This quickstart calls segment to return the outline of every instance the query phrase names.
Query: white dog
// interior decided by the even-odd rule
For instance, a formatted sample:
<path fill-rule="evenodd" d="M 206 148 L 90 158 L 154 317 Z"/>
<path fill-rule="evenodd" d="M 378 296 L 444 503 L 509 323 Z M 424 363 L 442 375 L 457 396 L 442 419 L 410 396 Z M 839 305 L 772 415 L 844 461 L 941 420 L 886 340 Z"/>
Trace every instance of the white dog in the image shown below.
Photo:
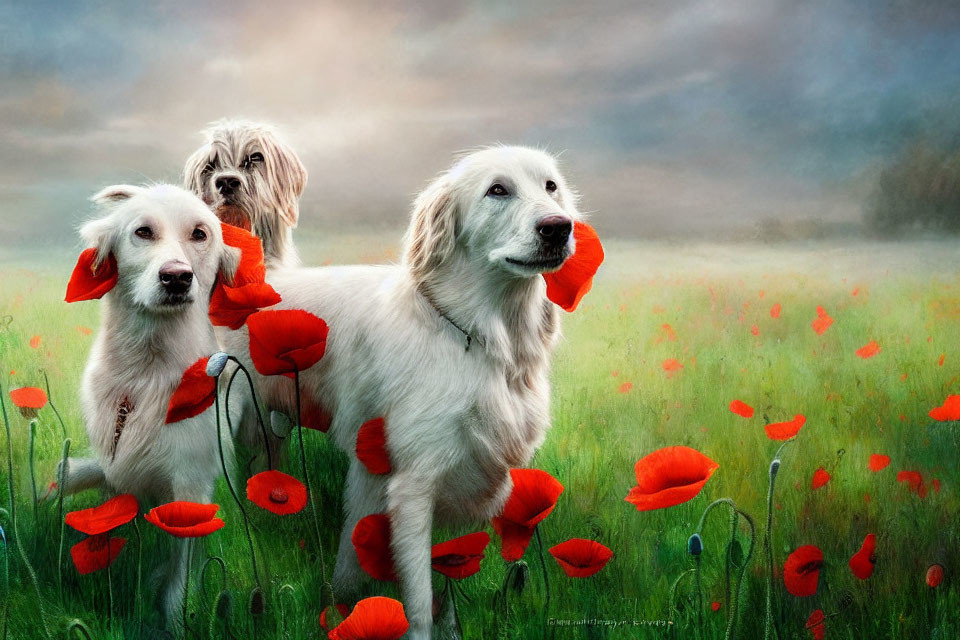
<path fill-rule="evenodd" d="M 103 297 L 101 328 L 95 340 L 82 380 L 82 404 L 87 433 L 97 459 L 69 459 L 66 474 L 66 494 L 100 486 L 116 493 L 130 493 L 147 502 L 162 503 L 177 500 L 210 503 L 216 479 L 221 473 L 214 411 L 212 407 L 198 416 L 170 424 L 164 424 L 170 398 L 190 364 L 219 350 L 207 313 L 209 297 L 219 272 L 231 280 L 239 260 L 239 251 L 224 244 L 219 221 L 201 199 L 178 187 L 167 185 L 144 187 L 122 185 L 106 188 L 92 198 L 107 214 L 84 225 L 80 232 L 87 245 L 96 249 L 97 265 L 112 255 L 117 263 L 118 283 Z M 178 557 L 172 560 L 163 605 L 169 623 L 178 621 L 186 568 L 186 544 L 178 545 Z M 232 442 L 224 435 L 225 455 L 232 454 Z"/>
<path fill-rule="evenodd" d="M 387 512 L 392 522 L 392 549 L 413 639 L 431 637 L 431 531 L 435 521 L 487 520 L 499 513 L 511 489 L 509 468 L 526 466 L 549 425 L 549 357 L 559 334 L 558 311 L 546 297 L 542 273 L 558 270 L 575 249 L 571 229 L 578 217 L 575 194 L 568 188 L 552 157 L 540 151 L 516 147 L 494 147 L 470 154 L 437 178 L 416 200 L 400 265 L 273 269 L 267 278 L 284 299 L 278 308 L 304 309 L 326 320 L 330 328 L 324 359 L 301 375 L 304 394 L 334 416 L 329 434 L 352 458 L 346 482 L 345 517 L 334 576 L 338 599 L 354 597 L 363 578 L 350 538 L 356 522 L 370 513 Z M 384 416 L 392 472 L 387 475 L 371 475 L 354 455 L 358 428 L 368 419 Z M 289 378 L 257 376 L 258 388 L 268 408 L 294 413 L 294 390 Z M 246 327 L 224 335 L 228 352 L 250 361 Z"/>
<path fill-rule="evenodd" d="M 292 229 L 297 226 L 299 214 L 299 198 L 306 184 L 307 173 L 296 154 L 268 126 L 239 120 L 221 120 L 212 124 L 205 132 L 205 143 L 188 158 L 184 171 L 184 186 L 202 198 L 223 221 L 252 231 L 262 242 L 267 266 L 295 265 L 299 263 L 292 239 Z"/>

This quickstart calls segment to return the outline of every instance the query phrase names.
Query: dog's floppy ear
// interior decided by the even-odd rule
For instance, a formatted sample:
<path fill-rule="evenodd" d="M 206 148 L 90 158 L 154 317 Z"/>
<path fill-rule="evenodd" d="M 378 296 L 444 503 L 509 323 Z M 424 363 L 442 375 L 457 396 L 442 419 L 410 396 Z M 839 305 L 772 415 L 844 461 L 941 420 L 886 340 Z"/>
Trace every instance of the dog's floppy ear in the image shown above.
<path fill-rule="evenodd" d="M 437 179 L 420 194 L 415 201 L 410 225 L 405 240 L 404 263 L 417 282 L 423 282 L 432 270 L 444 262 L 452 253 L 455 247 L 457 218 L 456 209 L 449 179 L 445 175 Z"/>
<path fill-rule="evenodd" d="M 124 201 L 143 191 L 141 187 L 130 185 L 114 185 L 105 188 L 91 197 L 91 201 L 100 206 L 103 206 Z"/>
<path fill-rule="evenodd" d="M 81 227 L 80 234 L 87 247 L 92 247 L 96 249 L 96 258 L 92 266 L 96 270 L 114 249 L 118 238 L 117 220 L 111 214 L 105 217 L 89 221 Z M 142 192 L 142 188 L 130 185 L 114 185 L 103 189 L 91 197 L 91 201 L 101 208 L 106 208 L 129 199 L 138 193 Z"/>
<path fill-rule="evenodd" d="M 260 144 L 265 156 L 266 181 L 272 188 L 272 198 L 278 205 L 280 217 L 286 225 L 293 228 L 297 227 L 299 215 L 299 199 L 306 185 L 307 177 L 307 172 L 301 161 L 293 150 L 270 133 L 261 137 Z"/>

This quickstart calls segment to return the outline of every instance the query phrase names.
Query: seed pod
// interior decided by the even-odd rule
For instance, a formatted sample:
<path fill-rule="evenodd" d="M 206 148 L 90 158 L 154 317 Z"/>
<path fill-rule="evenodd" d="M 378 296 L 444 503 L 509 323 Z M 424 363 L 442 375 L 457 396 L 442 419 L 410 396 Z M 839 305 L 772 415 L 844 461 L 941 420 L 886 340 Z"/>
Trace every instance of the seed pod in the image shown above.
<path fill-rule="evenodd" d="M 529 581 L 530 571 L 528 564 L 525 561 L 521 560 L 515 563 L 509 575 L 511 588 L 518 593 L 522 593 Z"/>
<path fill-rule="evenodd" d="M 226 589 L 220 592 L 217 598 L 215 608 L 216 616 L 221 619 L 227 620 L 231 617 L 233 608 L 233 602 L 231 594 Z"/>
<path fill-rule="evenodd" d="M 224 369 L 229 358 L 228 354 L 224 352 L 217 352 L 209 357 L 206 369 L 207 375 L 211 377 L 218 377 Z"/>
<path fill-rule="evenodd" d="M 703 549 L 702 539 L 698 533 L 693 533 L 688 540 L 688 552 L 694 556 L 698 556 L 702 553 Z"/>
<path fill-rule="evenodd" d="M 769 469 L 769 474 L 771 479 L 775 478 L 778 472 L 782 462 L 778 459 L 774 459 L 771 463 Z"/>
<path fill-rule="evenodd" d="M 265 609 L 265 600 L 263 592 L 260 587 L 254 587 L 250 594 L 248 609 L 251 615 L 257 616 L 262 615 Z"/>

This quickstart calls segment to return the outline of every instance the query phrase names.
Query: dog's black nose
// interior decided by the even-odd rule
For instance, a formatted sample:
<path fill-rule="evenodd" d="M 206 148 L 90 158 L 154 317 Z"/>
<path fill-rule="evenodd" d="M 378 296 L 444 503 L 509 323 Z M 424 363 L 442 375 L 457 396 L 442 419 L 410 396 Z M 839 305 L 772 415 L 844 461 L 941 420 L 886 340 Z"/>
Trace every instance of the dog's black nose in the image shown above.
<path fill-rule="evenodd" d="M 159 279 L 165 290 L 171 294 L 185 294 L 190 288 L 193 277 L 193 273 L 187 264 L 173 261 L 164 264 L 159 271 Z"/>
<path fill-rule="evenodd" d="M 221 195 L 227 195 L 232 193 L 239 189 L 241 185 L 241 181 L 235 176 L 220 176 L 215 181 L 215 187 Z"/>
<path fill-rule="evenodd" d="M 572 222 L 569 218 L 559 215 L 548 215 L 537 222 L 536 229 L 542 241 L 547 244 L 555 246 L 564 244 L 569 237 L 572 230 Z"/>

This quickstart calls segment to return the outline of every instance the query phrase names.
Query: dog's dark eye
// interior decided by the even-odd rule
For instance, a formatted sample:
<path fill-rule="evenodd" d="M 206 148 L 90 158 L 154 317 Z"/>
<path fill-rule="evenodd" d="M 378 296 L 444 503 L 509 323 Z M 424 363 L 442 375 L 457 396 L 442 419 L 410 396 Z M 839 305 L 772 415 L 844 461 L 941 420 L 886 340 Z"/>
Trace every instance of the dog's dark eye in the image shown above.
<path fill-rule="evenodd" d="M 202 172 L 204 174 L 208 174 L 214 171 L 215 167 L 214 163 L 210 160 L 205 166 Z"/>
<path fill-rule="evenodd" d="M 251 168 L 253 164 L 257 163 L 261 163 L 264 161 L 264 157 L 262 153 L 259 152 L 255 152 L 245 157 L 242 163 L 242 167 L 245 169 Z"/>
<path fill-rule="evenodd" d="M 545 188 L 548 192 L 552 193 L 556 191 L 557 190 L 557 186 L 555 182 L 551 180 L 547 180 L 545 184 Z"/>
<path fill-rule="evenodd" d="M 499 197 L 503 197 L 509 195 L 506 189 L 499 183 L 494 183 L 488 190 L 486 195 L 491 196 Z"/>
<path fill-rule="evenodd" d="M 200 228 L 196 228 L 192 233 L 192 239 L 198 242 L 207 240 L 207 235 L 205 231 Z"/>
<path fill-rule="evenodd" d="M 140 238 L 149 240 L 153 238 L 153 232 L 151 228 L 146 226 L 135 229 L 135 235 Z"/>

